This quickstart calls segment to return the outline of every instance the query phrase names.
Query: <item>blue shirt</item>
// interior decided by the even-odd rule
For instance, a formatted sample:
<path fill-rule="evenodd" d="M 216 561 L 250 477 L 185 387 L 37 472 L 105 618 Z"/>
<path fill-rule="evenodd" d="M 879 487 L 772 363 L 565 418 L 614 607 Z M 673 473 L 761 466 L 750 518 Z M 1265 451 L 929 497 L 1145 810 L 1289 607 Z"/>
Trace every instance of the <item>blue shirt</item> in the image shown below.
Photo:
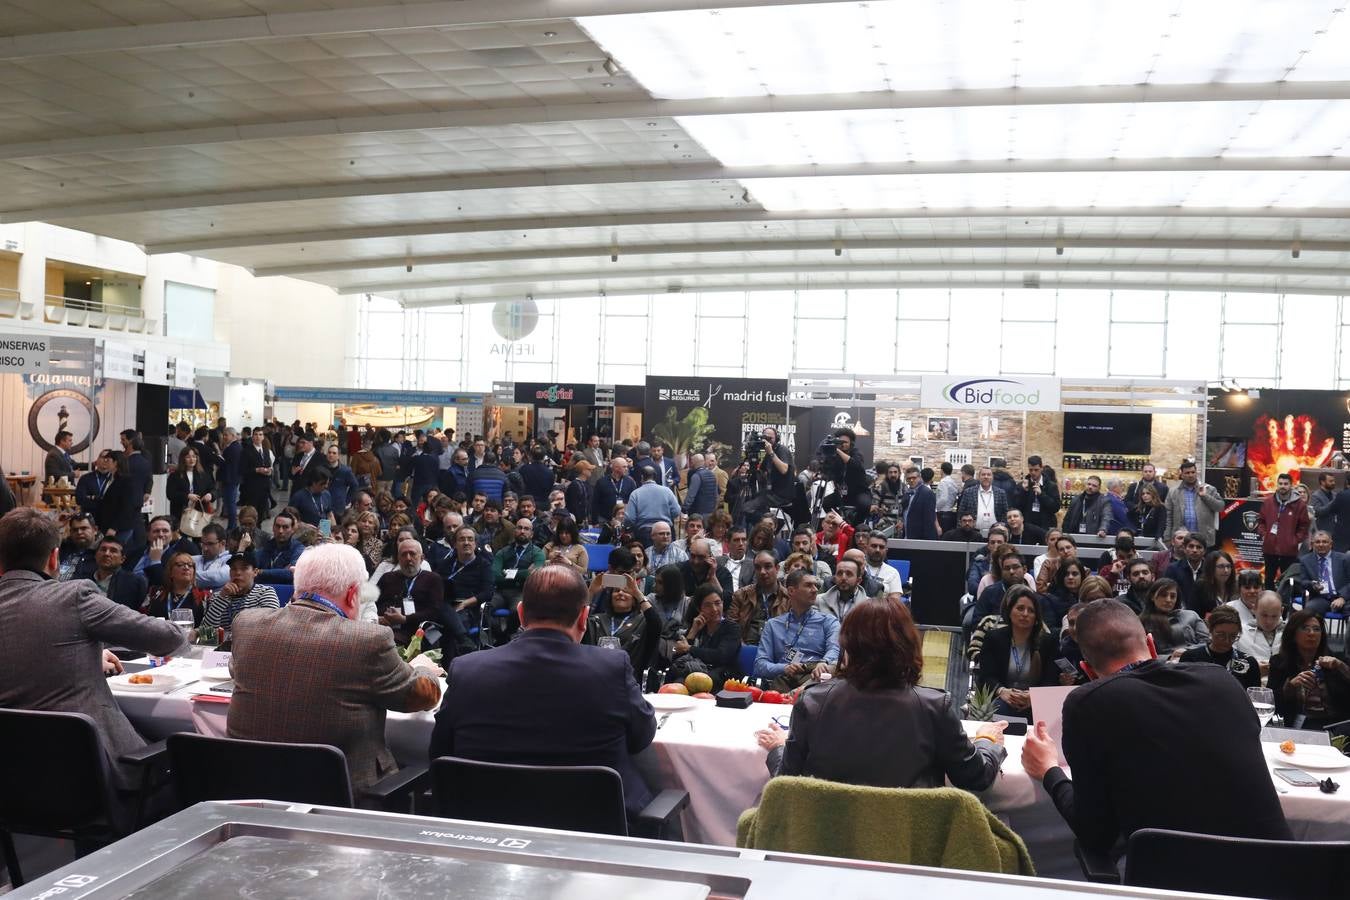
<path fill-rule="evenodd" d="M 839 655 L 839 620 L 813 607 L 800 619 L 791 611 L 767 621 L 762 631 L 754 668 L 755 677 L 772 679 L 782 675 L 787 665 L 788 652 L 793 648 L 797 650 L 800 661 L 836 663 Z"/>
<path fill-rule="evenodd" d="M 628 498 L 625 516 L 625 521 L 635 528 L 654 525 L 658 522 L 674 523 L 682 513 L 674 493 L 662 485 L 651 482 L 635 489 Z"/>
<path fill-rule="evenodd" d="M 1184 484 L 1181 488 L 1184 508 L 1183 515 L 1183 524 L 1188 531 L 1198 531 L 1198 526 L 1195 504 L 1198 493 L 1198 488 L 1188 488 Z"/>

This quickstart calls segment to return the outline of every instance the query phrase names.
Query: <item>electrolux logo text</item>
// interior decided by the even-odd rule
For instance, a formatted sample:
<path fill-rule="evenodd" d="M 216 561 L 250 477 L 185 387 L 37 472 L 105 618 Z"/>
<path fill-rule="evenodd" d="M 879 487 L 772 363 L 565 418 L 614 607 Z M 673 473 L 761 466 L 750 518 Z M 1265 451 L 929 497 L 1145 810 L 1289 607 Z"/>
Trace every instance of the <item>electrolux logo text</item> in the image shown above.
<path fill-rule="evenodd" d="M 961 406 L 1007 408 L 1039 405 L 1040 400 L 1039 390 L 1029 390 L 1020 382 L 1010 379 L 977 379 L 950 384 L 944 389 L 944 393 L 955 403 Z M 1012 387 L 1001 387 L 1006 384 Z"/>

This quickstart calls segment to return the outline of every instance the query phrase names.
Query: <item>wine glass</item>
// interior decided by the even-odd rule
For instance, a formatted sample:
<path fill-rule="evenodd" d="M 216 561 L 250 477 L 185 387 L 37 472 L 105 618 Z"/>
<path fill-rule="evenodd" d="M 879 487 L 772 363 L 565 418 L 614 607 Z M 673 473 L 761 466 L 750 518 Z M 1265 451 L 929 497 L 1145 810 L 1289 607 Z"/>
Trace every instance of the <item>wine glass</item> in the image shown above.
<path fill-rule="evenodd" d="M 1268 724 L 1275 712 L 1273 691 L 1269 688 L 1257 687 L 1247 688 L 1248 696 L 1263 728 Z"/>
<path fill-rule="evenodd" d="M 193 609 L 187 608 L 169 610 L 169 621 L 182 631 L 185 639 L 190 643 L 195 626 Z"/>

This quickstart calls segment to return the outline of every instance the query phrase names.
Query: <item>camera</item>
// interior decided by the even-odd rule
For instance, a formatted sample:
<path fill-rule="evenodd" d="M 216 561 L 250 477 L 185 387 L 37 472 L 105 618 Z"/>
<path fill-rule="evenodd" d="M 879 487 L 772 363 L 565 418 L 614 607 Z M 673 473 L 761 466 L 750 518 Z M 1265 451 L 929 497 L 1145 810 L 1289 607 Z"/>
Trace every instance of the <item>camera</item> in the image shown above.
<path fill-rule="evenodd" d="M 832 433 L 823 438 L 818 446 L 817 450 L 818 456 L 827 457 L 835 453 L 840 448 L 840 439 Z"/>
<path fill-rule="evenodd" d="M 753 461 L 757 460 L 764 448 L 764 437 L 762 431 L 752 431 L 747 434 L 743 450 L 745 457 L 749 460 Z"/>

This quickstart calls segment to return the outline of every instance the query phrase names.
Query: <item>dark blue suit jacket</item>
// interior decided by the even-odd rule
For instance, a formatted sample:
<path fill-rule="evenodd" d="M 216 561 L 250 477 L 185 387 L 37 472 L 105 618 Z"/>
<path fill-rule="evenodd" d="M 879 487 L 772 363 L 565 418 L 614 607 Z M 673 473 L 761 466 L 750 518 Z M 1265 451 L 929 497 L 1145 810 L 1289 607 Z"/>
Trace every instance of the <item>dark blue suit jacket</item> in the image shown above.
<path fill-rule="evenodd" d="M 595 521 L 604 523 L 610 520 L 615 504 L 620 501 L 627 502 L 628 497 L 637 486 L 631 476 L 624 476 L 617 491 L 611 476 L 607 474 L 599 479 L 593 487 L 592 498 L 592 515 Z"/>
<path fill-rule="evenodd" d="M 1330 599 L 1338 596 L 1350 602 L 1350 555 L 1332 550 L 1328 559 L 1334 591 Z M 1310 596 L 1319 596 L 1314 591 L 1313 586 L 1320 578 L 1320 567 L 1316 553 L 1312 552 L 1299 557 L 1300 566 L 1303 572 L 1302 580 Z"/>
<path fill-rule="evenodd" d="M 921 540 L 937 540 L 939 536 L 936 525 L 935 510 L 936 498 L 931 488 L 921 482 L 914 492 L 904 516 L 904 537 L 908 539 Z"/>
<path fill-rule="evenodd" d="M 641 695 L 627 653 L 574 643 L 568 635 L 554 629 L 526 629 L 517 639 L 497 649 L 456 657 L 447 668 L 448 687 L 437 715 L 430 746 L 430 759 L 448 756 L 503 763 L 542 765 L 599 765 L 616 769 L 623 779 L 626 809 L 637 813 L 653 797 L 630 757 L 650 745 L 657 727 L 652 707 Z"/>

